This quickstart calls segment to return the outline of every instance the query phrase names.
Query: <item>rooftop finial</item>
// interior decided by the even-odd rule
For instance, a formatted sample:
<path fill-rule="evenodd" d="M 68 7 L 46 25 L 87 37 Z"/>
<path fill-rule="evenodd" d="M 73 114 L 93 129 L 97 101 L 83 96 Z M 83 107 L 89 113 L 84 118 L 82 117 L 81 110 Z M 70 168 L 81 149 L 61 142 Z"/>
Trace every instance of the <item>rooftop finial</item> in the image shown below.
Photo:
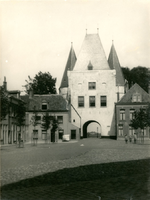
<path fill-rule="evenodd" d="M 86 36 L 87 34 L 87 27 L 86 29 Z"/>
<path fill-rule="evenodd" d="M 73 47 L 73 42 L 71 42 L 71 47 Z"/>
<path fill-rule="evenodd" d="M 99 28 L 97 28 L 97 34 L 99 34 Z"/>

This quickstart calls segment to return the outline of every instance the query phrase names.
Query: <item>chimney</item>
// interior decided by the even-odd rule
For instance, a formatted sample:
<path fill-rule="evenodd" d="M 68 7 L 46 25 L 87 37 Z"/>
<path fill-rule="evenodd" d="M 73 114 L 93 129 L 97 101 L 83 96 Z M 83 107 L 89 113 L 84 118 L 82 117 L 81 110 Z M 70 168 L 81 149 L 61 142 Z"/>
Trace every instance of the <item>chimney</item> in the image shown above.
<path fill-rule="evenodd" d="M 117 102 L 118 102 L 120 97 L 119 96 L 119 85 L 117 85 Z"/>
<path fill-rule="evenodd" d="M 17 98 L 20 99 L 20 91 L 18 91 L 17 94 Z"/>
<path fill-rule="evenodd" d="M 34 95 L 33 90 L 34 89 L 30 89 L 29 92 L 29 99 L 32 99 Z"/>
<path fill-rule="evenodd" d="M 7 86 L 6 77 L 4 77 L 4 79 L 3 86 L 5 91 L 7 91 Z"/>

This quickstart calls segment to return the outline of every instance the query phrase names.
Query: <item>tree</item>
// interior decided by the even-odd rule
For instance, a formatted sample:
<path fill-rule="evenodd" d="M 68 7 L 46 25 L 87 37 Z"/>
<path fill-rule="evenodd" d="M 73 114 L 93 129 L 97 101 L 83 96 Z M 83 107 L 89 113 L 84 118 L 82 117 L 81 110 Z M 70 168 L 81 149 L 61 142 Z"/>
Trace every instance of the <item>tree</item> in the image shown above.
<path fill-rule="evenodd" d="M 47 132 L 49 128 L 50 130 L 51 124 L 51 120 L 50 122 L 51 116 L 50 117 L 49 112 L 47 112 L 43 115 L 42 122 L 42 129 L 43 127 L 46 132 L 45 141 L 46 143 L 47 139 Z"/>
<path fill-rule="evenodd" d="M 36 112 L 36 108 L 34 105 L 34 110 L 32 118 L 31 116 L 31 121 L 30 122 L 34 128 L 33 132 L 34 144 L 37 144 L 37 140 L 36 133 L 35 129 L 38 124 L 38 113 Z M 35 142 L 35 140 L 36 140 L 36 141 Z"/>
<path fill-rule="evenodd" d="M 51 74 L 49 72 L 45 73 L 42 73 L 41 71 L 36 75 L 35 76 L 33 80 L 30 76 L 28 76 L 29 80 L 27 81 L 26 79 L 27 84 L 25 85 L 26 91 L 25 91 L 28 95 L 29 93 L 29 89 L 32 89 L 35 94 L 41 94 L 39 95 L 46 94 L 52 93 L 50 94 L 56 94 L 56 85 L 55 87 L 56 82 L 56 78 L 52 78 Z"/>
<path fill-rule="evenodd" d="M 140 128 L 142 133 L 143 133 L 143 142 L 144 140 L 144 128 L 148 126 L 147 121 L 147 114 L 145 109 L 140 108 L 140 110 L 134 112 L 134 117 L 131 121 L 131 126 L 135 129 L 136 129 Z"/>
<path fill-rule="evenodd" d="M 25 125 L 25 114 L 26 110 L 25 105 L 23 101 L 19 100 L 18 104 L 16 108 L 16 118 L 17 126 L 19 126 L 20 127 L 20 131 L 21 133 L 21 126 Z"/>
<path fill-rule="evenodd" d="M 52 140 L 54 143 L 55 139 L 55 133 L 58 128 L 59 124 L 58 125 L 58 121 L 55 116 L 53 116 L 52 125 L 51 123 L 52 127 L 51 131 L 52 135 Z"/>
<path fill-rule="evenodd" d="M 58 128 L 58 121 L 55 116 L 53 116 L 49 115 L 49 112 L 46 112 L 44 116 L 43 114 L 42 123 L 42 128 L 44 128 L 46 132 L 46 142 L 47 140 L 47 133 L 48 129 L 52 128 L 51 129 L 51 138 L 52 136 L 51 141 L 55 142 L 55 133 Z"/>
<path fill-rule="evenodd" d="M 134 68 L 130 70 L 128 67 L 124 68 L 122 66 L 123 75 L 124 73 L 124 78 L 128 81 L 129 87 L 129 88 L 132 87 L 133 84 L 136 83 L 140 85 L 140 87 L 142 87 L 147 93 L 148 91 L 148 87 L 150 79 L 150 73 L 148 68 L 140 66 L 136 67 L 134 67 Z"/>
<path fill-rule="evenodd" d="M 3 87 L 0 87 L 0 108 L 1 110 L 0 115 L 0 119 L 1 121 L 4 120 L 9 111 L 9 100 L 8 96 Z"/>

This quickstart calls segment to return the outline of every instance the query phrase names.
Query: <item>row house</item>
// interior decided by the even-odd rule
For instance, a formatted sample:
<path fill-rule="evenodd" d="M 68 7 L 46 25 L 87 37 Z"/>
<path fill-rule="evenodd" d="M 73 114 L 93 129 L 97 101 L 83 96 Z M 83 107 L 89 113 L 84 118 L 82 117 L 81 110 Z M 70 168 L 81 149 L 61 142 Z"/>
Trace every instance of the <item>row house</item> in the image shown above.
<path fill-rule="evenodd" d="M 30 94 L 28 95 L 21 96 L 22 100 L 24 100 L 26 103 L 26 142 L 31 142 L 31 144 L 35 138 L 38 142 L 42 143 L 46 141 L 51 142 L 58 142 L 65 138 L 67 140 L 77 140 L 80 138 L 79 133 L 79 128 L 75 126 L 70 123 L 70 116 L 67 102 L 62 96 L 57 94 L 37 95 L 30 91 Z M 46 132 L 42 126 L 42 119 L 45 114 L 46 113 L 48 113 L 50 117 L 51 116 L 55 116 L 55 117 L 58 121 L 59 126 L 57 131 L 55 133 L 54 139 L 51 132 L 51 128 Z M 32 122 L 32 118 L 35 114 L 36 112 L 36 117 L 38 122 L 36 126 L 34 128 Z"/>
<path fill-rule="evenodd" d="M 6 78 L 4 78 L 3 86 L 0 87 L 3 88 L 5 93 L 8 98 L 9 103 L 8 112 L 5 118 L 0 123 L 0 136 L 1 144 L 11 144 L 15 143 L 18 139 L 18 135 L 20 132 L 20 127 L 18 127 L 16 117 L 16 113 L 17 107 L 20 101 L 22 101 L 23 102 L 20 97 L 20 91 L 18 90 L 14 90 L 8 91 L 7 89 L 7 85 Z M 25 123 L 21 128 L 21 139 L 24 140 L 26 139 L 26 132 Z M 1 106 L 3 106 L 2 104 Z"/>
<path fill-rule="evenodd" d="M 127 92 L 121 99 L 120 101 L 115 104 L 116 110 L 116 130 L 117 138 L 123 138 L 125 134 L 133 136 L 134 133 L 137 132 L 139 137 L 141 133 L 141 132 L 139 129 L 136 131 L 131 127 L 131 120 L 133 119 L 133 115 L 134 111 L 138 110 L 141 108 L 146 109 L 150 102 L 150 87 L 149 89 L 149 93 L 148 93 L 141 88 L 136 82 Z M 144 131 L 144 135 L 145 137 L 150 138 L 150 127 L 145 127 Z"/>

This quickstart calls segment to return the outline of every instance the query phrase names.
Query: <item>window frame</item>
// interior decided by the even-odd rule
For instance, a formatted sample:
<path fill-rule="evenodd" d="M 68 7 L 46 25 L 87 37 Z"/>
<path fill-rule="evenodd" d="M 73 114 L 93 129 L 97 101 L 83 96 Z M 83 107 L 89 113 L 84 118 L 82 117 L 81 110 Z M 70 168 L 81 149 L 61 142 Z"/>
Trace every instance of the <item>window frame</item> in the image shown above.
<path fill-rule="evenodd" d="M 48 106 L 46 102 L 42 102 L 42 108 L 41 106 L 42 110 L 47 110 L 48 108 Z M 43 106 L 45 106 L 47 107 L 43 109 Z"/>
<path fill-rule="evenodd" d="M 88 89 L 91 90 L 96 90 L 96 82 L 88 82 Z"/>
<path fill-rule="evenodd" d="M 78 96 L 78 107 L 80 108 L 84 107 L 84 96 Z M 81 102 L 80 98 L 83 98 Z"/>
<path fill-rule="evenodd" d="M 57 116 L 58 125 L 59 124 L 63 124 L 63 116 L 61 115 L 62 116 Z M 60 120 L 60 118 L 61 118 L 61 119 Z"/>
<path fill-rule="evenodd" d="M 95 96 L 89 96 L 89 106 L 91 109 L 92 107 L 96 107 L 96 99 Z M 94 100 L 92 100 L 92 97 Z M 93 103 L 93 102 L 95 102 Z M 93 105 L 92 105 L 93 104 Z"/>
<path fill-rule="evenodd" d="M 125 120 L 125 109 L 120 109 L 119 112 L 119 118 L 121 121 Z M 121 112 L 122 111 L 124 112 Z"/>
<path fill-rule="evenodd" d="M 100 107 L 107 107 L 107 96 L 105 95 L 101 95 L 100 98 Z M 101 99 L 104 98 L 105 97 L 105 99 Z M 104 102 L 104 100 L 105 100 L 105 101 Z"/>

